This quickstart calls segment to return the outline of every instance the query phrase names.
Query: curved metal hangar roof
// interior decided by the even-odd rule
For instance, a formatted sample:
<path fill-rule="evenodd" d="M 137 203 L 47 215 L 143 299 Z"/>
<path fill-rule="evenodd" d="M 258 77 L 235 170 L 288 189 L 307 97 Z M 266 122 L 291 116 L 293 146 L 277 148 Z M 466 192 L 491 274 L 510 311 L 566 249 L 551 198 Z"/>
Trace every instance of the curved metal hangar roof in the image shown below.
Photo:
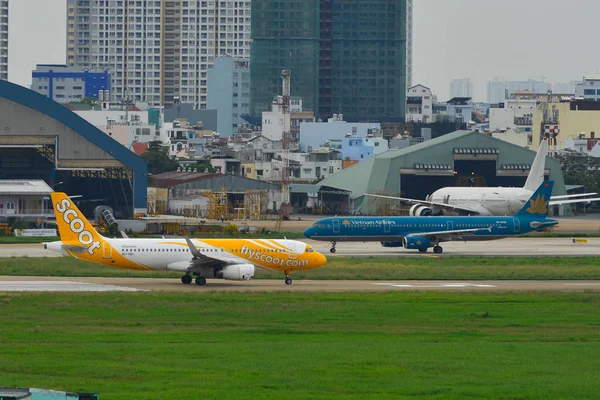
<path fill-rule="evenodd" d="M 45 155 L 54 165 L 55 171 L 72 171 L 81 177 L 82 172 L 92 171 L 96 174 L 104 174 L 108 177 L 113 176 L 125 177 L 132 183 L 133 201 L 133 209 L 146 209 L 146 180 L 147 166 L 146 162 L 122 145 L 62 105 L 42 95 L 21 86 L 0 80 L 0 150 L 8 148 L 45 148 L 50 150 Z"/>

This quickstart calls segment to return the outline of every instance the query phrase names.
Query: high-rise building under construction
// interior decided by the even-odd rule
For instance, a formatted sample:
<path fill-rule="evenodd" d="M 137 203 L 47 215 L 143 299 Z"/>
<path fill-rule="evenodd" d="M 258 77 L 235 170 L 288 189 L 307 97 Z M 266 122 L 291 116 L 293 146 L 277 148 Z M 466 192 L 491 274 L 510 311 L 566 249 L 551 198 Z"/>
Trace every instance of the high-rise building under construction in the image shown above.
<path fill-rule="evenodd" d="M 302 98 L 304 110 L 313 110 L 320 118 L 328 118 L 334 113 L 342 113 L 346 121 L 398 121 L 404 117 L 406 89 L 407 27 L 407 0 L 253 0 L 252 5 L 251 84 L 251 113 L 255 116 L 269 109 L 274 96 L 280 93 L 280 78 L 282 69 L 291 69 L 291 96 Z"/>

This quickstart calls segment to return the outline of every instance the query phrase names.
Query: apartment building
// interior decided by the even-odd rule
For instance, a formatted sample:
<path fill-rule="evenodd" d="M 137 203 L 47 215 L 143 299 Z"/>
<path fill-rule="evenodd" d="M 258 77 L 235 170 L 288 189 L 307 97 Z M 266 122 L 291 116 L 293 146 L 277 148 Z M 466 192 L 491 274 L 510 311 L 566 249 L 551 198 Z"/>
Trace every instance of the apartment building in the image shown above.
<path fill-rule="evenodd" d="M 184 0 L 68 0 L 67 15 L 67 64 L 81 68 L 111 71 L 113 100 L 118 101 L 127 98 L 137 102 L 146 102 L 152 106 L 168 106 L 178 103 L 192 103 L 196 109 L 207 109 L 207 72 L 217 56 L 250 57 L 250 1 Z"/>

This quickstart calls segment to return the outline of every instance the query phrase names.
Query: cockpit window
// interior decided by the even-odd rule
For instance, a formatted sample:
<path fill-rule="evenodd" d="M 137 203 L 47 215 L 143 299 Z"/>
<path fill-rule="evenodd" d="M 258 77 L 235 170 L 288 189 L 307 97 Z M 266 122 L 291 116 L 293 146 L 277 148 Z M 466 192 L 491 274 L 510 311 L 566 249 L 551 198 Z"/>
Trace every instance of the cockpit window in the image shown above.
<path fill-rule="evenodd" d="M 310 252 L 314 252 L 314 251 L 311 247 L 307 246 L 305 249 L 305 252 L 310 253 Z"/>

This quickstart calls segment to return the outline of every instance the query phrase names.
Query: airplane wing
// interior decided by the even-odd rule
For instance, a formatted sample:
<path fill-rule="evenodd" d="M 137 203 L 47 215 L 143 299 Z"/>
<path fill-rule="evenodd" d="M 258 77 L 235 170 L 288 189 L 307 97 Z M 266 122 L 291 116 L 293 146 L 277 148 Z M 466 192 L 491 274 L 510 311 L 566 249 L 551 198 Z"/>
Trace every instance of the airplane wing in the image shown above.
<path fill-rule="evenodd" d="M 572 198 L 588 197 L 590 196 L 597 195 L 597 193 L 584 193 L 582 194 L 565 195 L 559 196 L 551 196 L 550 200 L 556 200 Z"/>
<path fill-rule="evenodd" d="M 477 232 L 490 231 L 492 228 L 472 228 L 474 229 L 451 230 L 431 232 L 413 233 L 406 235 L 406 237 L 416 236 L 419 237 L 430 237 L 434 236 L 436 237 L 440 237 L 440 241 L 444 241 L 461 240 L 466 236 L 471 236 Z"/>
<path fill-rule="evenodd" d="M 191 272 L 195 272 L 206 271 L 207 268 L 211 268 L 235 264 L 233 260 L 229 261 L 226 259 L 212 257 L 201 253 L 193 244 L 189 238 L 184 237 L 192 254 L 192 258 L 188 261 L 179 261 L 168 264 L 167 269 L 172 271 Z"/>
<path fill-rule="evenodd" d="M 455 212 L 458 211 L 463 213 L 467 213 L 473 215 L 479 215 L 480 211 L 469 207 L 453 205 L 435 202 L 424 200 L 420 200 L 405 198 L 398 197 L 369 194 L 363 194 L 367 196 L 379 198 L 383 198 L 397 200 L 414 204 L 418 204 L 434 206 L 439 207 L 443 209 L 447 209 Z"/>
<path fill-rule="evenodd" d="M 587 203 L 595 201 L 600 201 L 600 198 L 577 198 L 579 199 L 563 200 L 554 200 L 549 202 L 550 206 L 566 204 L 583 203 Z"/>
<path fill-rule="evenodd" d="M 188 237 L 184 237 L 192 254 L 192 258 L 189 262 L 190 269 L 197 268 L 201 268 L 207 266 L 224 266 L 232 263 L 225 260 L 211 257 L 207 255 L 201 253 L 194 245 Z"/>

